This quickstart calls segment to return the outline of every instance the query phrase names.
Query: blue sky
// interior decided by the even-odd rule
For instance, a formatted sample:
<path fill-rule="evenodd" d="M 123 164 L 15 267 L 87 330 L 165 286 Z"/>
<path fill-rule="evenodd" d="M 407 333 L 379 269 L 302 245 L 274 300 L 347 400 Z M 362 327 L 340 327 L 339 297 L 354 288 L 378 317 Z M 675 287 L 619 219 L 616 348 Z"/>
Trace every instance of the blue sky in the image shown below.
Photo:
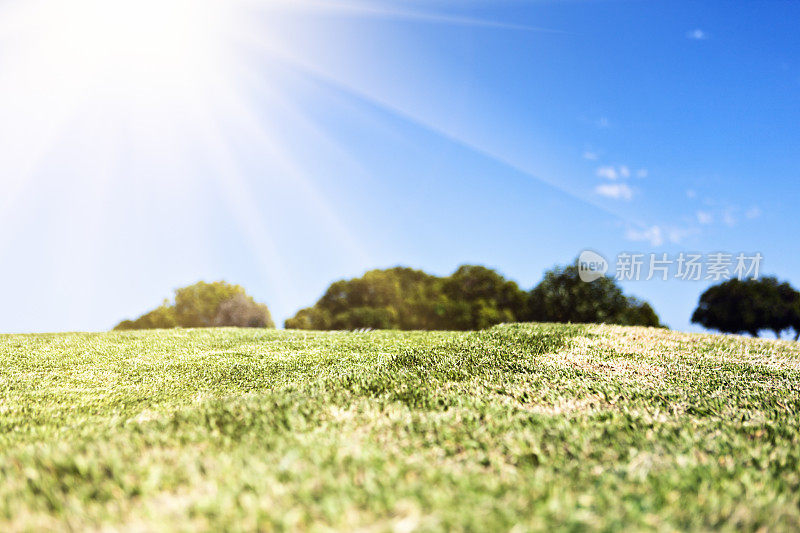
<path fill-rule="evenodd" d="M 398 264 L 447 275 L 462 263 L 486 264 L 529 289 L 553 265 L 569 262 L 588 247 L 612 259 L 620 252 L 761 252 L 764 271 L 800 285 L 800 255 L 793 250 L 793 237 L 800 229 L 795 209 L 800 193 L 800 32 L 800 4 L 794 2 L 496 1 L 328 2 L 143 0 L 116 11 L 95 0 L 76 0 L 70 12 L 53 12 L 53 0 L 0 2 L 0 271 L 5 282 L 0 331 L 102 330 L 155 307 L 176 288 L 203 279 L 237 282 L 270 307 L 278 322 L 316 301 L 331 281 Z M 625 291 L 648 300 L 671 328 L 693 330 L 688 317 L 709 281 L 624 282 Z"/>

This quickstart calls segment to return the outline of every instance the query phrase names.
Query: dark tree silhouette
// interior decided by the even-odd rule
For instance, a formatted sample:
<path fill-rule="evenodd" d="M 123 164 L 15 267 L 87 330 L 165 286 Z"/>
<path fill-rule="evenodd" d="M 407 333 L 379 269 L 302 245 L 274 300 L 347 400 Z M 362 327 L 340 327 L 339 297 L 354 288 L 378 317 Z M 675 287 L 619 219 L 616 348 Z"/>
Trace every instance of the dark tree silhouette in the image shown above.
<path fill-rule="evenodd" d="M 660 320 L 650 305 L 635 298 L 625 296 L 613 278 L 605 276 L 589 283 L 580 280 L 578 267 L 575 263 L 568 266 L 557 267 L 547 272 L 542 282 L 531 291 L 528 308 L 528 319 L 541 322 L 607 323 L 612 324 L 660 327 Z"/>
<path fill-rule="evenodd" d="M 701 295 L 698 305 L 692 316 L 692 322 L 699 324 L 706 328 L 726 333 L 738 334 L 747 333 L 756 338 L 762 330 L 770 330 L 778 337 L 788 329 L 794 329 L 796 335 L 800 335 L 800 294 L 786 282 L 780 282 L 774 277 L 765 277 L 760 279 L 742 281 L 735 279 L 710 287 Z"/>

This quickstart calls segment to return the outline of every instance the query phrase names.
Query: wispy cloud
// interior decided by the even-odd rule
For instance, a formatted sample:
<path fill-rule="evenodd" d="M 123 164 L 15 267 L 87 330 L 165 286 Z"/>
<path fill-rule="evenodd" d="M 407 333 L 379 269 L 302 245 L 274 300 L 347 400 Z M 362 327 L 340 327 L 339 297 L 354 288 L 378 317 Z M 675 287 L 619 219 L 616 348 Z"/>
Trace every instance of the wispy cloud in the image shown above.
<path fill-rule="evenodd" d="M 710 212 L 704 211 L 698 211 L 696 214 L 697 220 L 699 223 L 705 225 L 713 223 L 713 216 Z"/>
<path fill-rule="evenodd" d="M 688 39 L 695 40 L 704 40 L 708 39 L 708 34 L 703 30 L 698 28 L 688 32 L 686 36 Z"/>
<path fill-rule="evenodd" d="M 626 232 L 626 239 L 638 242 L 648 242 L 653 246 L 661 246 L 664 242 L 663 229 L 659 226 L 655 225 L 647 228 L 639 229 L 629 228 Z"/>
<path fill-rule="evenodd" d="M 752 206 L 745 214 L 746 218 L 749 219 L 755 219 L 761 216 L 762 212 L 760 208 L 756 206 Z"/>
<path fill-rule="evenodd" d="M 611 165 L 600 166 L 596 171 L 596 176 L 610 180 L 615 180 L 619 178 L 625 179 L 630 178 L 633 173 L 629 167 L 625 165 L 622 165 L 615 167 Z M 637 171 L 636 176 L 640 178 L 647 177 L 648 174 L 646 169 L 641 169 Z"/>
<path fill-rule="evenodd" d="M 596 152 L 590 151 L 585 151 L 583 154 L 583 158 L 589 160 L 593 161 L 597 160 L 599 156 Z"/>
<path fill-rule="evenodd" d="M 626 231 L 625 236 L 627 240 L 638 242 L 647 242 L 653 246 L 660 246 L 666 242 L 677 244 L 681 242 L 688 236 L 699 233 L 696 229 L 664 226 L 658 225 L 643 227 L 629 227 Z"/>
<path fill-rule="evenodd" d="M 596 174 L 599 177 L 611 180 L 615 180 L 619 177 L 617 170 L 612 166 L 604 166 L 597 169 Z"/>
<path fill-rule="evenodd" d="M 692 189 L 688 189 L 686 192 L 687 199 L 688 198 L 690 199 L 694 199 L 698 196 L 697 195 L 696 191 Z"/>
<path fill-rule="evenodd" d="M 679 243 L 689 236 L 698 234 L 700 232 L 695 228 L 678 228 L 674 227 L 667 230 L 668 240 L 673 243 Z"/>
<path fill-rule="evenodd" d="M 629 201 L 633 196 L 633 192 L 631 188 L 621 182 L 617 184 L 605 184 L 599 185 L 595 188 L 595 192 L 600 195 L 609 198 Z"/>
<path fill-rule="evenodd" d="M 695 215 L 697 223 L 701 225 L 709 225 L 718 222 L 728 227 L 735 227 L 742 217 L 748 220 L 756 219 L 762 215 L 762 211 L 758 206 L 754 206 L 743 212 L 738 206 L 731 205 L 715 208 L 715 203 L 711 200 L 707 200 L 703 202 L 711 209 L 700 210 L 696 211 Z"/>
<path fill-rule="evenodd" d="M 737 222 L 733 209 L 727 209 L 722 216 L 722 220 L 725 225 L 731 227 L 735 226 Z"/>

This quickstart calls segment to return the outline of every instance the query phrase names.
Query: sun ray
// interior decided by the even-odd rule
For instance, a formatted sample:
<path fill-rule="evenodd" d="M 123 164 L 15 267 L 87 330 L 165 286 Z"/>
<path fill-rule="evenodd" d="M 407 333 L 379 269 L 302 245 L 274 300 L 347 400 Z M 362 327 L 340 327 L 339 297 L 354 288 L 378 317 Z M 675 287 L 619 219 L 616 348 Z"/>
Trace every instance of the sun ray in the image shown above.
<path fill-rule="evenodd" d="M 390 3 L 384 2 L 357 2 L 306 0 L 275 0 L 269 3 L 273 8 L 278 6 L 288 10 L 303 10 L 316 13 L 327 12 L 348 16 L 396 20 L 492 29 L 560 34 L 566 32 L 562 30 L 550 28 L 519 24 L 429 11 L 400 8 Z"/>
<path fill-rule="evenodd" d="M 572 189 L 558 179 L 541 176 L 497 152 L 480 144 L 436 121 L 435 117 L 423 117 L 365 88 L 357 86 L 354 82 L 343 77 L 312 58 L 285 47 L 276 47 L 267 42 L 251 39 L 250 46 L 256 47 L 263 53 L 306 76 L 332 88 L 346 93 L 372 106 L 382 109 L 391 114 L 449 140 L 547 186 L 563 194 L 584 205 L 610 216 L 619 221 L 639 227 L 647 227 L 644 222 L 632 219 L 629 215 L 619 210 L 609 207 L 586 194 Z"/>
<path fill-rule="evenodd" d="M 297 147 L 282 135 L 281 126 L 264 119 L 264 114 L 275 114 L 305 136 L 307 144 L 329 147 L 340 160 L 358 164 L 292 95 L 289 81 L 280 78 L 280 69 L 286 69 L 327 89 L 344 92 L 541 181 L 585 203 L 607 210 L 566 188 L 556 180 L 545 180 L 441 124 L 435 117 L 421 116 L 309 56 L 301 41 L 311 35 L 320 47 L 336 46 L 308 29 L 330 16 L 558 34 L 558 30 L 462 16 L 451 11 L 433 11 L 384 2 L 292 0 L 140 0 L 135 2 L 29 0 L 0 3 L 0 43 L 8 53 L 0 55 L 0 164 L 4 193 L 0 201 L 0 221 L 6 229 L 25 207 L 14 203 L 29 186 L 48 187 L 36 179 L 43 165 L 62 167 L 61 179 L 74 179 L 94 201 L 93 212 L 74 215 L 83 221 L 103 215 L 106 194 L 113 180 L 138 179 L 140 188 L 152 187 L 173 197 L 187 216 L 202 217 L 201 207 L 192 205 L 191 189 L 202 179 L 212 179 L 222 207 L 237 224 L 239 234 L 259 266 L 273 299 L 280 300 L 296 290 L 273 228 L 265 221 L 265 206 L 252 196 L 254 188 L 265 185 L 295 191 L 304 204 L 297 208 L 313 214 L 322 234 L 337 245 L 340 253 L 360 265 L 372 264 L 369 252 L 311 176 Z M 66 140 L 81 136 L 86 143 L 95 142 L 92 155 L 102 167 L 75 178 L 87 168 L 87 155 L 56 150 Z M 276 177 L 251 174 L 234 139 L 244 139 Z M 105 228 L 95 220 L 94 230 L 83 235 L 87 242 L 106 239 Z M 123 173 L 116 168 L 124 162 L 121 151 L 141 161 Z M 102 126 L 73 127 L 74 123 L 92 115 Z M 10 232 L 0 230 L 0 249 Z M 200 160 L 206 169 L 195 174 Z M 146 169 L 161 169 L 149 177 Z M 52 171 L 46 179 L 60 179 Z M 188 169 L 169 173 L 185 164 Z M 270 69 L 271 61 L 281 68 Z"/>
<path fill-rule="evenodd" d="M 222 135 L 226 129 L 233 128 L 239 136 L 243 136 L 258 149 L 261 156 L 282 177 L 283 185 L 299 190 L 306 203 L 306 208 L 318 217 L 321 231 L 335 239 L 347 253 L 355 255 L 362 264 L 369 264 L 368 254 L 342 223 L 335 212 L 319 193 L 310 179 L 291 156 L 279 137 L 261 122 L 250 107 L 238 98 L 231 98 L 223 103 L 225 120 L 230 126 L 223 126 L 218 122 L 212 127 L 206 127 L 207 145 L 214 148 L 209 154 L 211 163 L 219 169 L 218 178 L 220 188 L 227 197 L 229 208 L 239 220 L 241 228 L 249 238 L 251 249 L 255 251 L 264 268 L 273 268 L 270 264 L 280 260 L 279 251 L 272 241 L 259 213 L 259 208 L 253 200 L 252 191 L 245 176 L 236 167 L 236 157 L 230 144 Z M 289 112 L 292 107 L 279 91 L 262 86 L 261 91 L 269 91 L 269 102 Z M 290 286 L 292 282 L 285 268 L 281 267 L 274 273 L 277 280 L 276 290 Z M 299 112 L 293 111 L 290 118 L 293 123 L 308 124 Z M 214 117 L 205 117 L 208 123 L 215 121 Z"/>

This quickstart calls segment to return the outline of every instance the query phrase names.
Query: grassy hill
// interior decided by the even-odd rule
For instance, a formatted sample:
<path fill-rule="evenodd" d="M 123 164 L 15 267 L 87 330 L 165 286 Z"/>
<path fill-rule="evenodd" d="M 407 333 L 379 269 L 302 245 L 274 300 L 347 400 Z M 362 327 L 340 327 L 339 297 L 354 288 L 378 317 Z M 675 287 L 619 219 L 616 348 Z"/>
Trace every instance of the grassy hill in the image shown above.
<path fill-rule="evenodd" d="M 0 530 L 123 529 L 127 530 L 260 529 L 476 530 L 637 529 L 800 529 L 800 344 L 675 333 L 662 330 L 603 326 L 511 325 L 473 333 L 412 332 L 316 333 L 252 330 L 179 330 L 147 332 L 0 336 Z"/>

